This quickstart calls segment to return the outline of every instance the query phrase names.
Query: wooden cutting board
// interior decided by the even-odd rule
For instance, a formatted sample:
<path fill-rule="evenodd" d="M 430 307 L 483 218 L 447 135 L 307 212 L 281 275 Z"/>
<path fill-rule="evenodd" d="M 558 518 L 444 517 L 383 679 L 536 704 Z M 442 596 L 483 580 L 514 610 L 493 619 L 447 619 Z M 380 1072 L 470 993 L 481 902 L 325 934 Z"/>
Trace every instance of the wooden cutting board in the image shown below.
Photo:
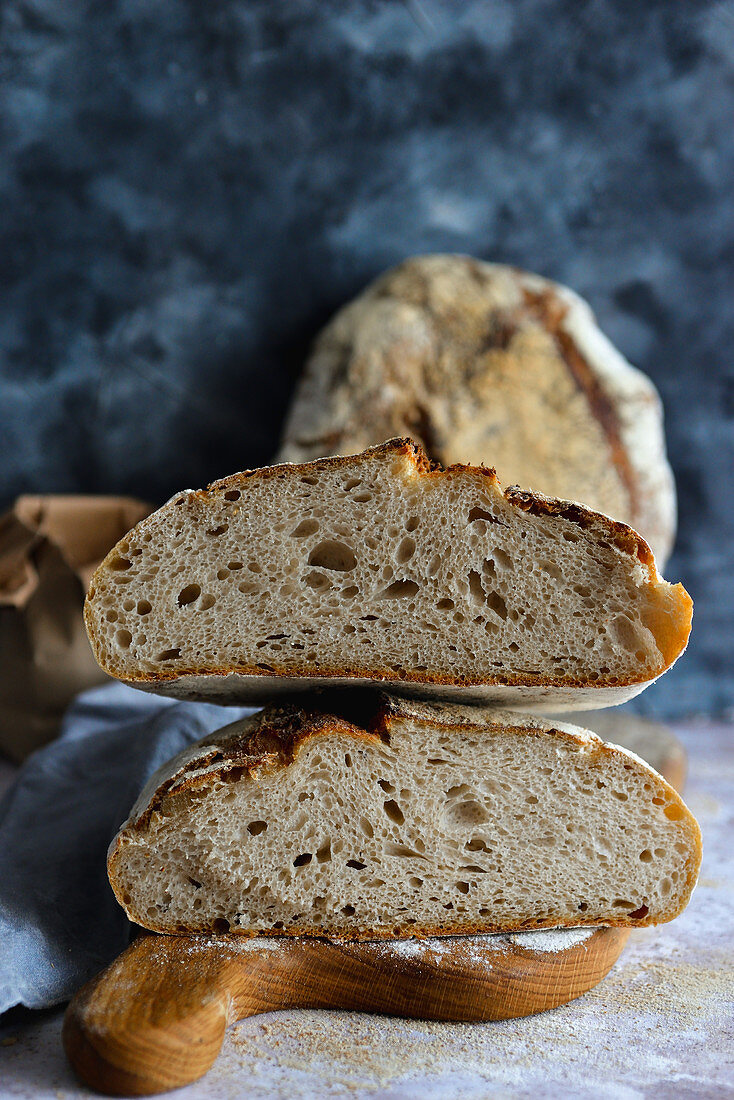
<path fill-rule="evenodd" d="M 499 1020 L 534 1014 L 567 1002 L 592 989 L 608 972 L 620 954 L 629 933 L 627 929 L 601 928 L 577 933 L 542 932 L 344 945 L 323 940 L 262 938 L 246 940 L 236 936 L 165 936 L 143 932 L 113 964 L 82 988 L 68 1006 L 62 1038 L 69 1061 L 82 1081 L 99 1092 L 120 1096 L 148 1095 L 182 1086 L 199 1078 L 215 1063 L 228 1025 L 245 1017 L 282 1008 L 341 1008 L 427 1019 L 462 1021 Z M 661 751 L 659 742 L 648 747 L 647 760 L 674 782 L 681 777 L 680 745 Z"/>

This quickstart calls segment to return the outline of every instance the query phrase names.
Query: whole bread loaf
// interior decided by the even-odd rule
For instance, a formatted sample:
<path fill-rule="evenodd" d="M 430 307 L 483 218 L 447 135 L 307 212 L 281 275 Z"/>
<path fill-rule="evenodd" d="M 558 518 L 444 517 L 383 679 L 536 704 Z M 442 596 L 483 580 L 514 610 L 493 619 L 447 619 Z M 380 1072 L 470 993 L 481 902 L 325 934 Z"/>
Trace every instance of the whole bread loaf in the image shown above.
<path fill-rule="evenodd" d="M 86 601 L 86 624 L 95 655 L 103 670 L 135 686 L 182 697 L 226 701 L 269 700 L 274 692 L 306 688 L 304 681 L 388 682 L 404 691 L 463 700 L 571 709 L 609 705 L 637 694 L 675 661 L 687 644 L 692 604 L 684 589 L 661 580 L 647 544 L 632 529 L 582 507 L 516 489 L 503 491 L 493 470 L 464 467 L 435 470 L 415 443 L 400 439 L 355 456 L 239 473 L 202 491 L 182 492 L 128 534 L 94 573 Z"/>
<path fill-rule="evenodd" d="M 651 381 L 628 363 L 601 332 L 587 303 L 566 287 L 517 269 L 455 255 L 430 255 L 410 259 L 384 274 L 337 314 L 318 337 L 289 411 L 278 459 L 301 462 L 321 456 L 351 454 L 395 436 L 410 436 L 422 443 L 430 457 L 447 466 L 456 463 L 495 465 L 504 479 L 553 496 L 578 501 L 625 522 L 641 532 L 653 550 L 662 571 L 675 535 L 676 506 L 674 484 L 665 453 L 660 400 Z"/>
<path fill-rule="evenodd" d="M 228 931 L 253 934 L 372 938 L 439 935 L 597 924 L 641 926 L 671 920 L 685 907 L 696 880 L 702 850 L 698 826 L 673 787 L 638 758 L 579 728 L 481 708 L 416 704 L 383 697 L 376 702 L 348 697 L 271 707 L 206 739 L 168 763 L 150 782 L 110 848 L 108 866 L 111 885 L 131 920 L 159 932 Z"/>

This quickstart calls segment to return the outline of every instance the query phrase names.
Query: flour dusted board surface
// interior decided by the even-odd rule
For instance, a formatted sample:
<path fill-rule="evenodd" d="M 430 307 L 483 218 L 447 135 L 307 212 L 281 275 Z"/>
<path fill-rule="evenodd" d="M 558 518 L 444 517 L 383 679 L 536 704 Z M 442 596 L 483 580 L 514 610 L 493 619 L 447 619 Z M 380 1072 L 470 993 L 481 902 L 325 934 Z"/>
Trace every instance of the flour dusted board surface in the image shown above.
<path fill-rule="evenodd" d="M 623 929 L 599 928 L 582 937 L 563 938 L 562 950 L 538 951 L 514 943 L 511 937 L 451 937 L 415 945 L 372 943 L 346 944 L 303 938 L 280 942 L 264 939 L 241 951 L 238 939 L 226 936 L 202 937 L 193 944 L 190 937 L 143 934 L 109 967 L 79 991 L 65 1013 L 63 1040 L 68 1058 L 83 1082 L 107 1094 L 136 1095 L 158 1093 L 187 1084 L 207 1073 L 218 1056 L 227 1023 L 286 1006 L 327 1009 L 344 1008 L 417 1019 L 454 1020 L 502 1020 L 542 1012 L 580 996 L 599 982 L 616 960 L 629 934 Z"/>

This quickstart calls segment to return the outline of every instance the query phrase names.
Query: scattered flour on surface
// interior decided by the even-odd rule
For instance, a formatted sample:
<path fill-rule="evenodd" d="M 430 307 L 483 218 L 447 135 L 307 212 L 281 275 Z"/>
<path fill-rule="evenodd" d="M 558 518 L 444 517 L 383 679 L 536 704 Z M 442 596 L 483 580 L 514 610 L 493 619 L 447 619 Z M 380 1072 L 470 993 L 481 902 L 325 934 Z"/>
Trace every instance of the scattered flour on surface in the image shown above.
<path fill-rule="evenodd" d="M 583 928 L 562 928 L 521 933 L 513 933 L 508 936 L 509 941 L 521 947 L 545 953 L 558 953 L 572 948 L 584 942 L 598 930 L 592 927 Z"/>

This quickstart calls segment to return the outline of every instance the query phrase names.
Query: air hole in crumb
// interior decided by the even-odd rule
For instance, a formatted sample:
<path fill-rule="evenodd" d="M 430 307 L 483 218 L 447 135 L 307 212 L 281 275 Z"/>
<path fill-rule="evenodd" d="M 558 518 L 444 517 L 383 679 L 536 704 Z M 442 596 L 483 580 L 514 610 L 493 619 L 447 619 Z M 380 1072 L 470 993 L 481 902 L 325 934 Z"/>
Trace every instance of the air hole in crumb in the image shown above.
<path fill-rule="evenodd" d="M 342 907 L 341 912 L 345 915 L 349 916 L 354 915 L 355 911 L 355 906 L 348 904 Z"/>
<path fill-rule="evenodd" d="M 349 571 L 355 568 L 356 558 L 353 549 L 344 543 L 333 540 L 324 540 L 312 550 L 308 560 L 309 565 L 334 571 Z"/>
<path fill-rule="evenodd" d="M 436 606 L 440 610 L 451 610 L 455 608 L 455 603 L 453 599 L 447 597 L 439 600 Z"/>
<path fill-rule="evenodd" d="M 180 657 L 181 652 L 180 648 L 174 648 L 161 652 L 156 658 L 156 662 L 161 662 L 175 659 Z"/>
<path fill-rule="evenodd" d="M 497 522 L 494 516 L 489 512 L 479 507 L 475 507 L 470 510 L 468 517 L 468 522 L 471 523 L 480 520 L 485 520 L 489 522 Z"/>
<path fill-rule="evenodd" d="M 117 555 L 109 564 L 109 568 L 114 571 L 123 571 L 129 569 L 133 563 L 129 559 Z"/>
<path fill-rule="evenodd" d="M 331 862 L 332 856 L 330 840 L 326 840 L 316 852 L 316 856 L 318 863 L 324 863 Z"/>
<path fill-rule="evenodd" d="M 125 649 L 129 648 L 132 641 L 132 634 L 127 629 L 121 629 L 116 632 L 116 641 L 119 647 Z"/>
<path fill-rule="evenodd" d="M 648 915 L 649 909 L 647 905 L 643 905 L 629 914 L 630 919 L 642 919 Z"/>
<path fill-rule="evenodd" d="M 212 924 L 213 931 L 217 933 L 228 933 L 230 930 L 230 922 L 224 918 L 216 918 Z"/>
<path fill-rule="evenodd" d="M 152 606 L 150 602 L 145 600 L 138 601 L 136 609 L 138 614 L 142 616 L 149 614 L 152 609 Z"/>
<path fill-rule="evenodd" d="M 201 595 L 201 587 L 197 584 L 189 584 L 180 591 L 177 598 L 178 606 L 181 607 L 191 604 Z"/>
<path fill-rule="evenodd" d="M 396 824 L 401 825 L 404 823 L 404 816 L 400 807 L 396 801 L 392 800 L 388 800 L 384 802 L 384 811 L 388 818 Z"/>
<path fill-rule="evenodd" d="M 224 499 L 228 501 L 235 501 L 239 500 L 241 495 L 240 491 L 236 490 L 230 490 L 224 493 Z"/>
<path fill-rule="evenodd" d="M 304 866 L 310 863 L 313 857 L 311 853 L 303 853 L 295 858 L 293 861 L 293 867 L 299 867 Z"/>
<path fill-rule="evenodd" d="M 330 587 L 330 582 L 327 576 L 323 573 L 313 570 L 304 577 L 305 584 L 312 589 L 319 590 Z"/>
<path fill-rule="evenodd" d="M 384 599 L 403 598 L 413 596 L 418 592 L 419 588 L 418 584 L 411 580 L 396 580 L 380 593 L 378 595 L 377 599 Z"/>
<path fill-rule="evenodd" d="M 400 564 L 405 564 L 414 555 L 416 548 L 415 542 L 411 537 L 407 537 L 402 540 L 396 552 L 396 561 Z"/>
<path fill-rule="evenodd" d="M 470 888 L 468 883 L 463 881 L 456 881 L 456 887 L 458 891 L 464 894 L 468 894 Z"/>
<path fill-rule="evenodd" d="M 367 818 L 362 817 L 359 822 L 360 830 L 369 838 L 373 838 L 374 834 L 373 828 L 370 822 Z"/>
<path fill-rule="evenodd" d="M 319 523 L 316 519 L 309 518 L 302 521 L 298 525 L 290 534 L 292 538 L 302 538 L 307 537 L 315 533 L 319 528 Z"/>
<path fill-rule="evenodd" d="M 508 612 L 506 604 L 503 598 L 496 592 L 489 592 L 486 596 L 486 601 L 488 605 L 502 620 L 506 620 Z"/>
<path fill-rule="evenodd" d="M 259 821 L 254 821 L 248 824 L 247 829 L 250 834 L 254 836 L 259 835 L 268 829 L 268 824 L 266 821 L 258 820 Z"/>
<path fill-rule="evenodd" d="M 203 610 L 202 611 L 210 609 L 217 602 L 214 596 L 210 594 L 203 594 L 199 602 L 199 610 Z"/>
<path fill-rule="evenodd" d="M 664 813 L 666 818 L 673 821 L 680 820 L 684 817 L 684 811 L 678 806 L 674 804 L 669 804 L 665 809 Z"/>
<path fill-rule="evenodd" d="M 588 910 L 588 904 L 584 902 L 580 902 L 577 907 L 579 911 L 584 912 Z"/>
<path fill-rule="evenodd" d="M 366 864 L 354 859 L 347 860 L 347 866 L 348 866 L 354 869 L 361 870 L 366 868 Z"/>
<path fill-rule="evenodd" d="M 489 820 L 489 814 L 485 807 L 476 800 L 466 800 L 448 808 L 446 812 L 446 818 L 449 823 L 459 827 L 469 827 L 484 824 Z"/>
<path fill-rule="evenodd" d="M 396 844 L 392 842 L 385 842 L 383 849 L 385 855 L 401 858 L 424 859 L 427 858 L 415 849 L 403 844 Z"/>
<path fill-rule="evenodd" d="M 210 528 L 206 530 L 206 534 L 211 537 L 215 537 L 220 535 L 224 533 L 228 530 L 228 523 L 223 523 L 216 527 Z"/>
<path fill-rule="evenodd" d="M 419 525 L 419 519 L 415 516 L 410 516 L 406 522 L 405 527 L 408 532 L 413 532 Z"/>
<path fill-rule="evenodd" d="M 187 876 L 189 883 L 195 887 L 196 889 L 200 889 L 202 887 L 202 883 L 190 876 Z"/>

